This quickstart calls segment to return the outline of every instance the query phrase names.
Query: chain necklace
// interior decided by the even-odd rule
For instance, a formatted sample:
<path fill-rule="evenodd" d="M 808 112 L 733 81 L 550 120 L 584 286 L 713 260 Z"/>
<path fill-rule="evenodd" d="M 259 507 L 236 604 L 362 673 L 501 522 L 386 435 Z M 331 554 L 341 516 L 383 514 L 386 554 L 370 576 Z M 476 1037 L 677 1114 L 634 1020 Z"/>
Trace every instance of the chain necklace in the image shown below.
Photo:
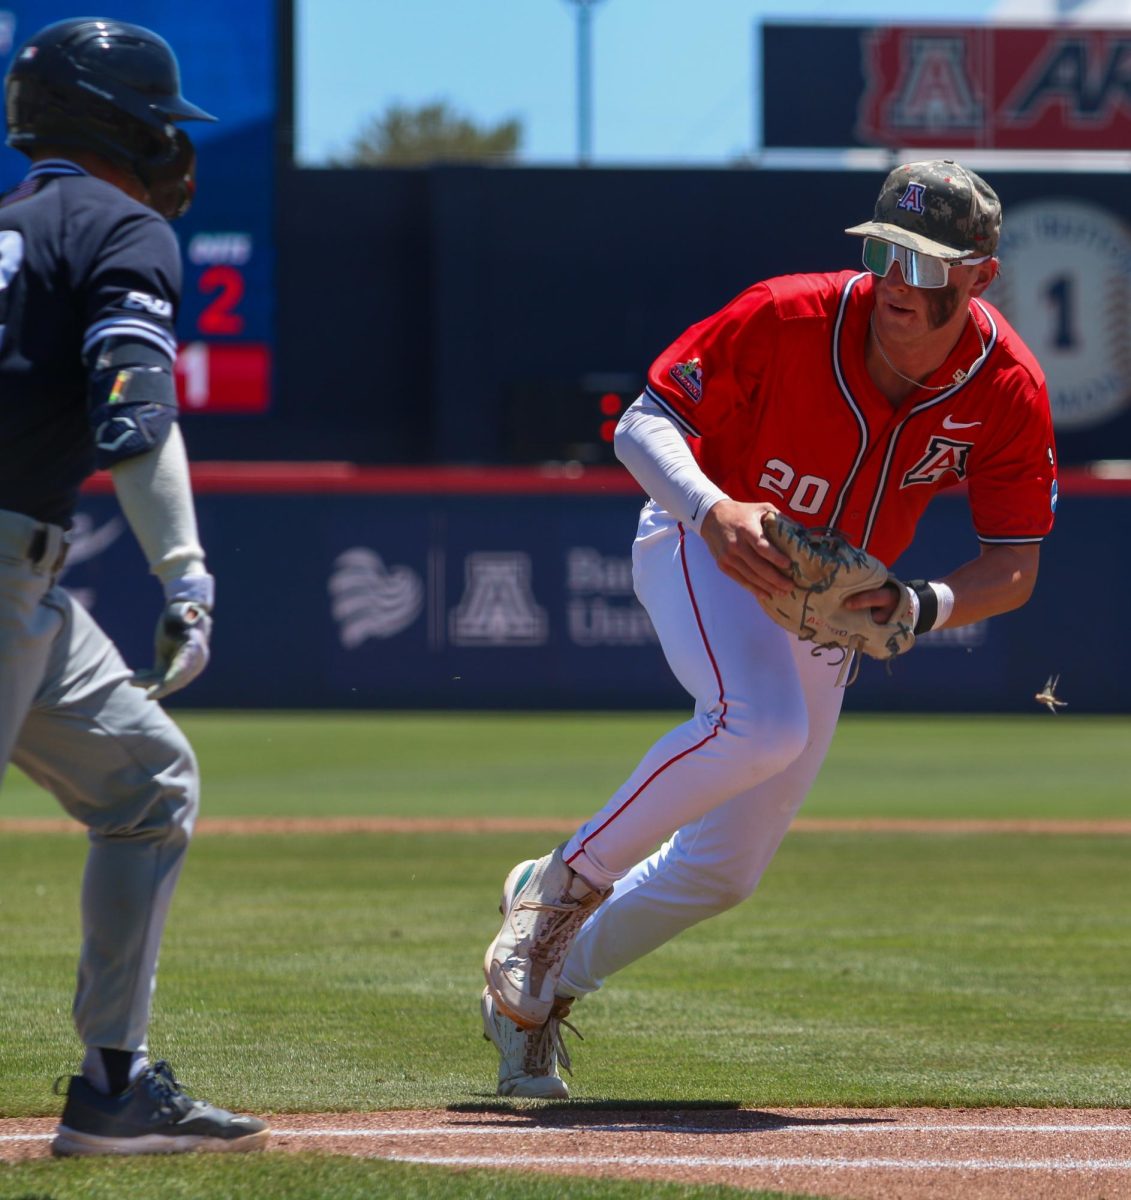
<path fill-rule="evenodd" d="M 896 368 L 886 353 L 874 325 L 874 309 L 870 317 L 870 331 L 882 360 L 893 373 L 902 380 L 918 388 L 936 392 L 941 392 L 963 383 L 987 352 L 985 340 L 976 320 L 969 314 L 979 339 L 980 351 L 967 370 L 959 369 L 954 372 L 951 383 L 944 385 L 926 385 L 904 374 Z"/>

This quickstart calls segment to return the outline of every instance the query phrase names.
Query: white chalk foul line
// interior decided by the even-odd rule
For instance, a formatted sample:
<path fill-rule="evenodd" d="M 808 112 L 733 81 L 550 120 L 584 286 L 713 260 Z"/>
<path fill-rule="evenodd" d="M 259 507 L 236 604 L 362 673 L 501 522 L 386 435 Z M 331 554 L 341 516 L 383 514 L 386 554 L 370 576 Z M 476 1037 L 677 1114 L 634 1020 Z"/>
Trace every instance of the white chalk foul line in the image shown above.
<path fill-rule="evenodd" d="M 798 1168 L 809 1169 L 1028 1171 L 1131 1171 L 1131 1159 L 947 1159 L 906 1159 L 760 1156 L 586 1155 L 535 1156 L 531 1155 L 411 1155 L 394 1153 L 379 1156 L 390 1161 L 430 1165 L 463 1166 L 490 1168 L 520 1166 L 613 1166 L 722 1168 L 746 1170 Z"/>
<path fill-rule="evenodd" d="M 949 1134 L 956 1132 L 1029 1133 L 1119 1133 L 1131 1135 L 1131 1124 L 1023 1125 L 981 1125 L 880 1124 L 864 1126 L 843 1126 L 791 1125 L 738 1129 L 715 1126 L 661 1125 L 629 1123 L 611 1124 L 588 1126 L 452 1126 L 388 1129 L 272 1129 L 273 1133 L 284 1136 L 329 1137 L 375 1137 L 426 1136 L 432 1137 L 568 1135 L 574 1138 L 588 1134 L 659 1133 L 729 1136 L 744 1135 L 771 1136 L 777 1134 L 841 1135 L 884 1134 L 895 1132 L 915 1132 Z"/>

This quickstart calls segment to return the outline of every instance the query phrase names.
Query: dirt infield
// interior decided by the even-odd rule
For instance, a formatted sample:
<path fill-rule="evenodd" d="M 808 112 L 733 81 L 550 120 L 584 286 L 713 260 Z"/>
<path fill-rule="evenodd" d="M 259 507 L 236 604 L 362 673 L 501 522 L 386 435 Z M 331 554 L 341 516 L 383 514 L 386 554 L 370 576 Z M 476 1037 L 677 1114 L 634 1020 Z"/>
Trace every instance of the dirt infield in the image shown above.
<path fill-rule="evenodd" d="M 855 1200 L 1018 1200 L 1131 1200 L 1131 1110 L 1037 1109 L 798 1109 L 758 1110 L 713 1106 L 616 1109 L 603 1106 L 532 1104 L 415 1112 L 285 1115 L 272 1117 L 272 1152 L 314 1151 L 459 1168 L 539 1170 L 548 1173 L 721 1184 L 750 1189 L 773 1189 Z M 13 1162 L 48 1156 L 53 1120 L 0 1120 L 0 1161 Z"/>

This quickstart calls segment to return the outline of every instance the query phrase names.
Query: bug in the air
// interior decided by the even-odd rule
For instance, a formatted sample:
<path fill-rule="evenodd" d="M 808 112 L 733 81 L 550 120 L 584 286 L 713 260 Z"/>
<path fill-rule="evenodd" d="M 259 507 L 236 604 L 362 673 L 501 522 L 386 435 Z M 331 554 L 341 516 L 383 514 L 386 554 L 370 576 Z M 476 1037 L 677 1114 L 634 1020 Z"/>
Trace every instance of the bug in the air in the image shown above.
<path fill-rule="evenodd" d="M 1049 676 L 1042 690 L 1036 694 L 1034 698 L 1037 702 L 1046 706 L 1054 715 L 1058 708 L 1066 707 L 1068 703 L 1056 697 L 1055 690 L 1059 683 L 1060 675 Z"/>

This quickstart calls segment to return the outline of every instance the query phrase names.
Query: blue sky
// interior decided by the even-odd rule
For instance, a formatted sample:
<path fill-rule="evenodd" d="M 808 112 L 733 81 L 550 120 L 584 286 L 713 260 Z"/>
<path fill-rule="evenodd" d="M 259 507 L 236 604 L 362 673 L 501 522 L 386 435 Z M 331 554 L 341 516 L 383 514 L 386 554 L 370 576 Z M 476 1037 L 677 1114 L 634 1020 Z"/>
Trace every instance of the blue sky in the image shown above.
<path fill-rule="evenodd" d="M 517 117 L 525 128 L 520 158 L 530 163 L 568 163 L 577 159 L 576 9 L 570 0 L 296 0 L 296 152 L 302 165 L 317 165 L 344 153 L 364 121 L 395 102 L 415 106 L 441 99 L 481 124 Z M 1129 0 L 845 0 L 599 0 L 592 9 L 592 161 L 598 165 L 683 162 L 720 165 L 757 149 L 753 30 L 760 19 L 863 21 L 969 21 L 1090 15 L 1099 20 L 1131 11 Z"/>

